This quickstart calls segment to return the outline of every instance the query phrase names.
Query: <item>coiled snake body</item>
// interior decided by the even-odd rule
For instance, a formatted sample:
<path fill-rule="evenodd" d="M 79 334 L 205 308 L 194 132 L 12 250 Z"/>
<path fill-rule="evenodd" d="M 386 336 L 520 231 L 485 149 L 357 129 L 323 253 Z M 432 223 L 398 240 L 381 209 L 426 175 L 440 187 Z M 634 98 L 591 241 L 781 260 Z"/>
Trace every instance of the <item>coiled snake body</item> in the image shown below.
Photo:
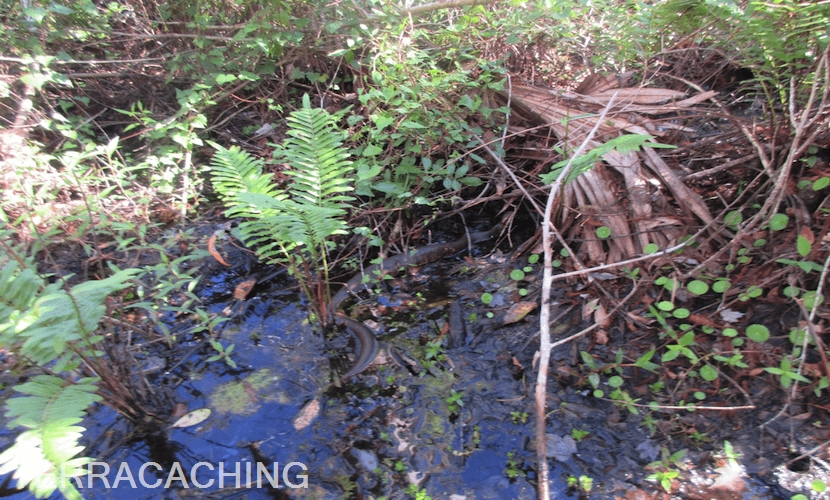
<path fill-rule="evenodd" d="M 355 336 L 357 343 L 357 355 L 355 361 L 347 372 L 343 374 L 340 380 L 344 381 L 366 369 L 372 362 L 376 356 L 379 348 L 377 340 L 372 330 L 361 322 L 352 319 L 338 310 L 343 301 L 352 293 L 356 293 L 364 283 L 364 276 L 368 276 L 372 279 L 388 274 L 393 275 L 408 266 L 420 266 L 430 263 L 459 252 L 466 248 L 469 244 L 487 240 L 499 233 L 502 226 L 498 224 L 486 231 L 470 233 L 452 242 L 425 246 L 413 253 L 404 253 L 385 259 L 381 263 L 366 267 L 362 272 L 355 275 L 335 294 L 329 305 L 329 312 L 337 324 L 343 325 Z"/>

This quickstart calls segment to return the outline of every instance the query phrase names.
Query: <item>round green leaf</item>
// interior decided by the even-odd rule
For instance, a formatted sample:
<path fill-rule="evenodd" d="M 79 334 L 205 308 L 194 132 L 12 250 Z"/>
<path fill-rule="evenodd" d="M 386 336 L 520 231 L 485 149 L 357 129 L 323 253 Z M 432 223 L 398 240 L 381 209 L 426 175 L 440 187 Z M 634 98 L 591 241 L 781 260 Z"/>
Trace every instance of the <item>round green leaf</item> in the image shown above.
<path fill-rule="evenodd" d="M 510 278 L 514 280 L 515 281 L 519 281 L 525 278 L 525 272 L 519 269 L 514 269 L 510 274 Z"/>
<path fill-rule="evenodd" d="M 790 341 L 793 345 L 802 346 L 804 343 L 806 332 L 804 329 L 796 328 L 790 331 L 788 336 Z"/>
<path fill-rule="evenodd" d="M 518 290 L 518 294 L 523 297 L 527 295 L 528 293 L 527 289 L 523 288 L 522 288 Z"/>
<path fill-rule="evenodd" d="M 725 279 L 721 279 L 714 282 L 711 289 L 717 293 L 722 293 L 728 290 L 731 285 L 730 281 Z"/>
<path fill-rule="evenodd" d="M 557 259 L 552 261 L 551 265 L 556 268 L 561 267 L 562 263 L 560 260 Z"/>
<path fill-rule="evenodd" d="M 481 300 L 484 304 L 488 305 L 492 302 L 493 298 L 492 294 L 490 293 L 485 293 L 481 295 Z"/>
<path fill-rule="evenodd" d="M 660 250 L 658 245 L 653 243 L 648 243 L 643 249 L 644 253 L 647 254 L 651 254 L 655 253 Z"/>
<path fill-rule="evenodd" d="M 700 391 L 696 391 L 693 395 L 695 398 L 696 399 L 700 401 L 705 399 L 706 398 L 706 394 L 704 392 Z"/>
<path fill-rule="evenodd" d="M 528 257 L 528 263 L 530 264 L 534 264 L 538 262 L 540 257 L 539 254 L 533 254 Z"/>
<path fill-rule="evenodd" d="M 605 226 L 598 227 L 595 232 L 598 238 L 603 239 L 610 237 L 611 233 L 611 231 L 609 227 Z"/>
<path fill-rule="evenodd" d="M 815 291 L 809 291 L 804 294 L 803 299 L 805 308 L 809 311 L 813 308 L 816 301 L 817 295 Z M 821 294 L 818 298 L 818 305 L 822 305 L 824 297 Z"/>
<path fill-rule="evenodd" d="M 569 252 L 565 249 L 564 248 L 560 250 L 560 256 L 566 258 L 570 256 Z"/>
<path fill-rule="evenodd" d="M 618 388 L 622 386 L 624 382 L 623 378 L 620 376 L 613 376 L 609 378 L 608 383 L 609 386 L 614 388 Z"/>
<path fill-rule="evenodd" d="M 794 298 L 792 297 L 797 297 L 800 293 L 800 289 L 794 286 L 787 286 L 782 290 L 782 294 L 787 297 Z"/>
<path fill-rule="evenodd" d="M 687 289 L 692 293 L 696 295 L 702 295 L 706 293 L 709 288 L 708 284 L 700 280 L 693 280 L 687 284 Z"/>
<path fill-rule="evenodd" d="M 722 332 L 723 335 L 729 337 L 734 337 L 738 335 L 738 331 L 736 329 L 732 328 L 725 328 Z"/>
<path fill-rule="evenodd" d="M 739 226 L 743 221 L 743 217 L 740 211 L 731 211 L 726 214 L 724 218 L 724 224 L 731 229 L 737 230 Z"/>
<path fill-rule="evenodd" d="M 670 311 L 674 308 L 674 304 L 670 301 L 661 301 L 656 304 L 658 309 L 662 311 Z"/>
<path fill-rule="evenodd" d="M 759 343 L 764 342 L 770 337 L 770 333 L 767 327 L 763 325 L 758 324 L 754 324 L 748 326 L 746 330 L 746 335 L 752 340 Z"/>
<path fill-rule="evenodd" d="M 688 309 L 684 308 L 676 308 L 672 313 L 673 316 L 678 319 L 684 319 L 689 317 L 690 316 L 690 312 Z"/>
<path fill-rule="evenodd" d="M 764 246 L 767 242 L 768 241 L 764 238 L 762 238 L 755 240 L 755 242 L 753 244 L 754 247 L 759 247 Z"/>
<path fill-rule="evenodd" d="M 700 374 L 703 379 L 710 382 L 715 381 L 718 377 L 718 372 L 715 368 L 708 364 L 707 364 L 700 368 Z"/>
<path fill-rule="evenodd" d="M 780 213 L 772 216 L 770 220 L 769 226 L 771 230 L 775 231 L 779 231 L 784 229 L 788 224 L 789 220 L 789 216 L 785 214 Z"/>

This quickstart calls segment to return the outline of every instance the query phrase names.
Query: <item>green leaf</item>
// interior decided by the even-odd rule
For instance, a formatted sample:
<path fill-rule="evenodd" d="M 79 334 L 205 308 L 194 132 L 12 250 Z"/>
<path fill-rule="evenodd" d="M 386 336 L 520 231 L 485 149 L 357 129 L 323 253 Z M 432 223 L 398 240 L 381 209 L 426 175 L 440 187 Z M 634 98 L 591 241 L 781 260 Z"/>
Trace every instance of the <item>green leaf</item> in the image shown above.
<path fill-rule="evenodd" d="M 653 243 L 648 243 L 643 249 L 644 253 L 647 254 L 651 254 L 655 253 L 659 251 L 659 247 L 658 245 Z"/>
<path fill-rule="evenodd" d="M 740 211 L 735 210 L 727 213 L 724 218 L 724 224 L 728 227 L 733 230 L 737 230 L 742 222 L 743 221 L 743 217 Z"/>
<path fill-rule="evenodd" d="M 797 240 L 797 250 L 798 254 L 802 257 L 806 257 L 810 254 L 811 250 L 811 244 L 808 239 L 801 235 L 798 235 Z"/>
<path fill-rule="evenodd" d="M 690 315 L 690 311 L 686 308 L 678 308 L 674 310 L 673 309 L 672 314 L 673 316 L 678 319 L 684 319 L 689 317 Z"/>
<path fill-rule="evenodd" d="M 596 229 L 596 234 L 598 238 L 603 239 L 607 238 L 611 236 L 611 231 L 609 227 L 605 226 L 600 227 Z"/>
<path fill-rule="evenodd" d="M 763 325 L 758 324 L 754 324 L 747 327 L 746 332 L 747 337 L 756 342 L 761 343 L 766 341 L 769 337 L 770 333 L 767 327 Z"/>
<path fill-rule="evenodd" d="M 517 269 L 513 269 L 510 274 L 510 278 L 515 281 L 519 281 L 525 278 L 525 274 L 524 271 Z"/>
<path fill-rule="evenodd" d="M 826 177 L 822 177 L 818 179 L 813 183 L 812 188 L 815 191 L 819 191 L 830 185 L 830 178 Z"/>
<path fill-rule="evenodd" d="M 369 144 L 363 151 L 362 156 L 367 157 L 377 156 L 379 154 L 383 152 L 383 149 L 379 146 L 373 144 Z"/>
<path fill-rule="evenodd" d="M 718 372 L 715 368 L 708 364 L 705 365 L 700 368 L 700 374 L 703 379 L 710 382 L 715 381 L 718 377 Z"/>
<path fill-rule="evenodd" d="M 780 213 L 772 216 L 770 220 L 769 226 L 771 230 L 775 231 L 779 231 L 785 229 L 789 222 L 789 216 Z"/>
<path fill-rule="evenodd" d="M 236 81 L 238 79 L 236 75 L 230 74 L 220 74 L 216 76 L 216 83 L 219 85 L 224 85 L 224 84 Z"/>
<path fill-rule="evenodd" d="M 708 284 L 700 280 L 693 280 L 687 284 L 687 289 L 692 293 L 696 295 L 702 295 L 708 292 L 709 287 Z"/>

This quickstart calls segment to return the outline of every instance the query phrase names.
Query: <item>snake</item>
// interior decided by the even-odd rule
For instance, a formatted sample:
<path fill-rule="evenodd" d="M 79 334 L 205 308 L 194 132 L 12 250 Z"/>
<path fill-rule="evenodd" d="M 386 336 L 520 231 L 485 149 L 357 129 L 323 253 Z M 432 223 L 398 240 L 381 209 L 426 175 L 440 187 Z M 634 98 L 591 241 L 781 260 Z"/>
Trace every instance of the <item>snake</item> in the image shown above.
<path fill-rule="evenodd" d="M 350 294 L 356 293 L 363 285 L 365 275 L 372 279 L 389 274 L 394 275 L 409 266 L 420 266 L 431 263 L 464 250 L 468 245 L 490 239 L 499 233 L 502 228 L 501 224 L 497 224 L 488 230 L 466 234 L 452 242 L 435 244 L 422 247 L 415 252 L 399 254 L 386 259 L 379 263 L 367 267 L 352 277 L 333 297 L 329 304 L 329 312 L 336 323 L 345 327 L 356 338 L 356 357 L 349 369 L 341 377 L 339 381 L 343 382 L 365 370 L 374 360 L 380 348 L 377 339 L 371 328 L 339 311 L 340 306 Z"/>

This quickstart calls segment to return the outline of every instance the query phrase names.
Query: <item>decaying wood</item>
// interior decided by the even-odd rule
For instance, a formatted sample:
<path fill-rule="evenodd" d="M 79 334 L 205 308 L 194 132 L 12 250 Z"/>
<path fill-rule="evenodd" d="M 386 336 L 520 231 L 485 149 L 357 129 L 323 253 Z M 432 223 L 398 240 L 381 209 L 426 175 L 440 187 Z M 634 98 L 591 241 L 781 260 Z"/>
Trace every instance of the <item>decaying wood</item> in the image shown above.
<path fill-rule="evenodd" d="M 609 152 L 602 157 L 603 161 L 564 187 L 563 199 L 567 205 L 556 222 L 560 231 L 568 231 L 566 225 L 574 210 L 582 226 L 571 235 L 585 242 L 581 251 L 592 263 L 613 262 L 641 254 L 644 247 L 652 242 L 665 247 L 688 233 L 689 222 L 695 218 L 705 224 L 713 220 L 703 200 L 685 184 L 651 148 L 636 152 Z M 714 92 L 705 92 L 683 99 L 684 93 L 667 89 L 634 87 L 618 88 L 624 78 L 594 76 L 579 87 L 578 92 L 558 91 L 531 86 L 513 85 L 509 96 L 521 113 L 549 125 L 552 132 L 571 151 L 584 142 L 590 130 L 596 129 L 595 137 L 587 141 L 587 151 L 600 146 L 605 142 L 626 133 L 661 136 L 667 128 L 684 128 L 676 124 L 664 123 L 649 116 L 668 113 L 693 106 L 713 96 Z M 611 236 L 607 241 L 599 241 L 593 232 L 600 224 L 610 228 Z M 607 111 L 601 121 L 599 116 L 603 110 Z"/>

